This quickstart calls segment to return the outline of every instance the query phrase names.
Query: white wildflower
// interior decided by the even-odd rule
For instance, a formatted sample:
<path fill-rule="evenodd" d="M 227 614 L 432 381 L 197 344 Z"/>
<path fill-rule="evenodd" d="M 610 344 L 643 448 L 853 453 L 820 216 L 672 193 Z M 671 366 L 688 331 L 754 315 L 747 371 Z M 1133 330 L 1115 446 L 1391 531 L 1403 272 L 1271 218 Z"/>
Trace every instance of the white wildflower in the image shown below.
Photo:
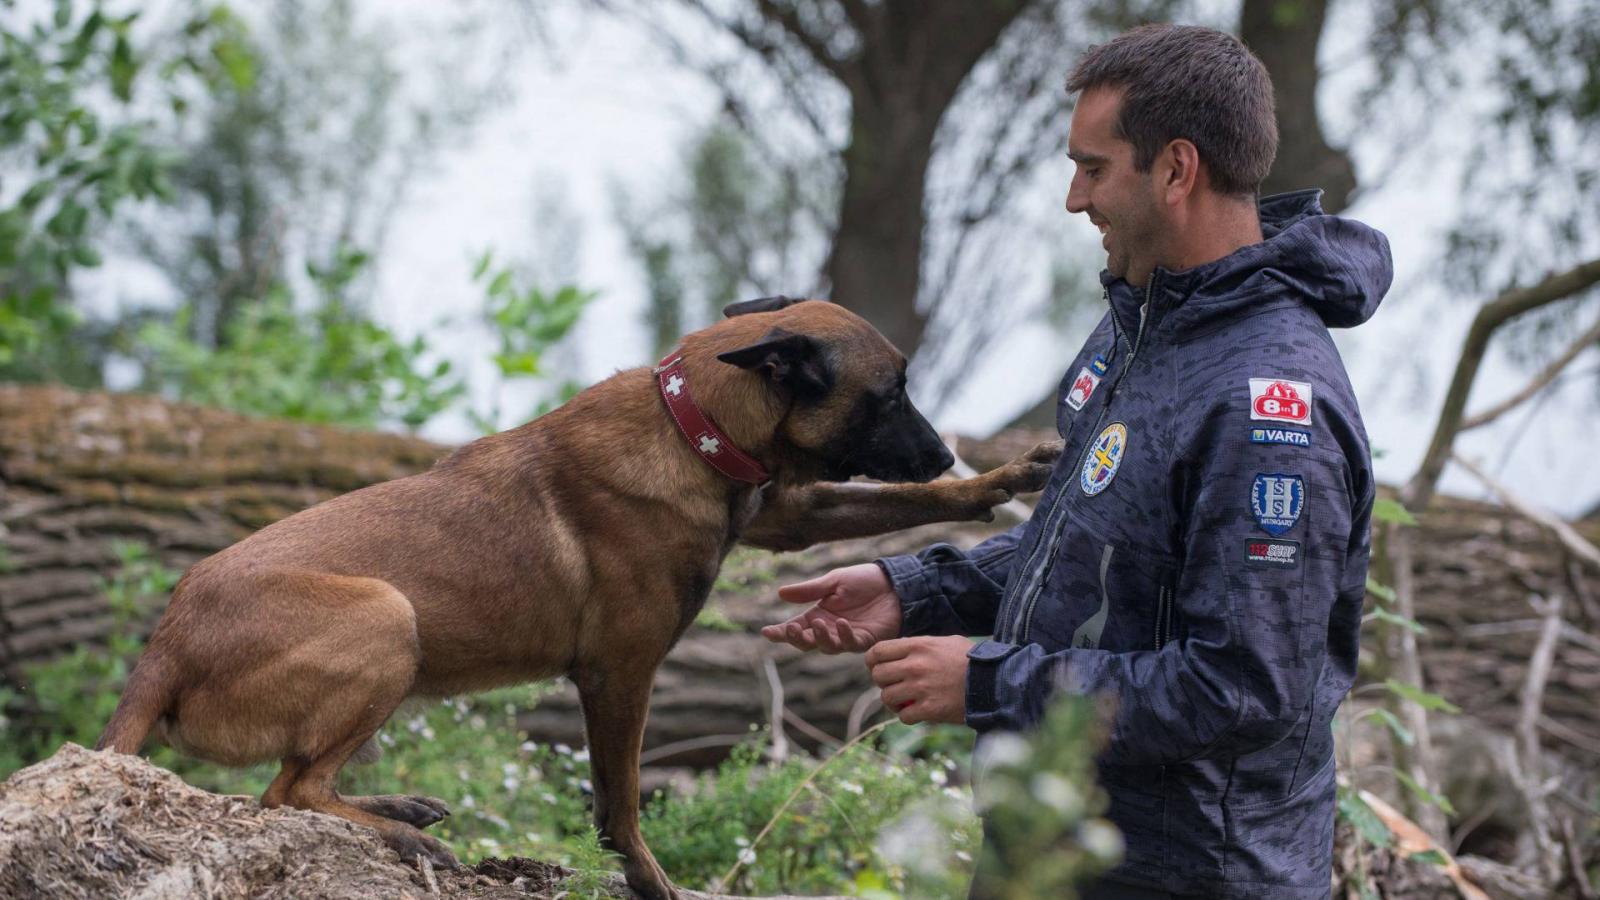
<path fill-rule="evenodd" d="M 752 848 L 747 848 L 740 851 L 738 858 L 739 863 L 746 866 L 753 865 L 756 861 L 756 853 Z"/>
<path fill-rule="evenodd" d="M 557 801 L 557 797 L 553 794 L 549 792 L 545 792 L 541 794 L 541 798 L 548 804 L 555 804 Z"/>
<path fill-rule="evenodd" d="M 935 769 L 930 772 L 930 779 L 934 785 L 942 786 L 946 784 L 948 780 L 946 775 L 942 770 Z"/>
<path fill-rule="evenodd" d="M 553 747 L 556 753 L 565 756 L 569 756 L 572 752 L 571 747 L 563 743 L 556 743 Z"/>
<path fill-rule="evenodd" d="M 462 796 L 459 802 L 460 806 L 465 809 L 472 809 L 476 808 L 476 801 L 474 796 L 470 793 Z"/>
<path fill-rule="evenodd" d="M 862 785 L 848 781 L 842 781 L 838 783 L 841 789 L 857 795 L 864 795 L 864 789 Z"/>
<path fill-rule="evenodd" d="M 575 752 L 572 758 L 578 762 L 587 762 L 590 758 L 590 753 L 587 747 Z"/>

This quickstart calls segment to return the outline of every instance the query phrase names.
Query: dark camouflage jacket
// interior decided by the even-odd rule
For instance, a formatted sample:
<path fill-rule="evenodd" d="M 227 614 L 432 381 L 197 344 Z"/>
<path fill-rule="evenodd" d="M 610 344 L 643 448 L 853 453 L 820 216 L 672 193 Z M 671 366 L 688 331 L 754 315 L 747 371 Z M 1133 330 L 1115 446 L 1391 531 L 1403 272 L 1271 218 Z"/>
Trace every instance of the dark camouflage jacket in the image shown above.
<path fill-rule="evenodd" d="M 978 732 L 1029 729 L 1056 691 L 1110 696 L 1115 702 L 1099 773 L 1128 849 L 1113 877 L 1177 892 L 1234 897 L 1328 897 L 1335 804 L 1332 716 L 1355 678 L 1373 496 L 1368 443 L 1352 388 L 1328 329 L 1358 325 L 1371 317 L 1392 279 L 1387 239 L 1362 224 L 1322 214 L 1316 190 L 1265 198 L 1260 205 L 1265 241 L 1185 272 L 1158 270 L 1143 290 L 1103 274 L 1109 311 L 1066 372 L 1057 417 L 1067 447 L 1030 521 L 966 551 L 942 543 L 915 555 L 880 559 L 902 601 L 906 634 L 994 635 L 969 653 L 966 720 Z"/>

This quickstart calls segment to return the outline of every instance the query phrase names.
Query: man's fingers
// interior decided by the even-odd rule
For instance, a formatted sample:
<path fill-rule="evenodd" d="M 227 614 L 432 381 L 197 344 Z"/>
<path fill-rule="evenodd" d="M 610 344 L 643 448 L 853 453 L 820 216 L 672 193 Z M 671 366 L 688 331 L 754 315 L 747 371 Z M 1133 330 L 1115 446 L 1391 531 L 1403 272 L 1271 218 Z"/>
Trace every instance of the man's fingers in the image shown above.
<path fill-rule="evenodd" d="M 842 652 L 841 640 L 838 629 L 838 620 L 818 619 L 812 622 L 812 631 L 815 635 L 818 648 L 824 653 L 835 654 Z"/>
<path fill-rule="evenodd" d="M 793 603 L 809 603 L 821 601 L 836 588 L 836 579 L 831 572 L 816 578 L 792 584 L 780 586 L 777 594 L 782 601 Z"/>
<path fill-rule="evenodd" d="M 791 620 L 785 627 L 785 639 L 791 644 L 802 650 L 814 650 L 816 645 L 813 632 L 808 628 L 803 627 L 798 621 Z"/>
<path fill-rule="evenodd" d="M 846 623 L 843 628 L 849 633 L 844 642 L 851 652 L 862 652 L 867 650 L 876 643 L 876 639 L 870 632 Z"/>
<path fill-rule="evenodd" d="M 904 681 L 908 676 L 904 662 L 891 662 L 875 665 L 870 668 L 870 676 L 874 683 L 880 687 L 886 687 Z"/>
<path fill-rule="evenodd" d="M 897 711 L 906 704 L 915 701 L 912 689 L 903 682 L 882 689 L 880 696 L 880 700 L 886 708 L 892 711 Z"/>
<path fill-rule="evenodd" d="M 912 652 L 918 644 L 919 638 L 900 638 L 877 642 L 867 653 L 865 661 L 868 666 L 874 667 L 882 663 L 904 658 Z"/>

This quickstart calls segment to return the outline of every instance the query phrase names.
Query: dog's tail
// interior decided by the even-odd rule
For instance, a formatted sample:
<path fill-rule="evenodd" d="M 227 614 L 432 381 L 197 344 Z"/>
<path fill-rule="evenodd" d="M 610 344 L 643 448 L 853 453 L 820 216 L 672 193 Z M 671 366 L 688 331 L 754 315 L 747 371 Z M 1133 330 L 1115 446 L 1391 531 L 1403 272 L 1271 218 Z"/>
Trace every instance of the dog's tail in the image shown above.
<path fill-rule="evenodd" d="M 176 669 L 162 654 L 147 652 L 136 665 L 130 676 L 120 701 L 104 731 L 95 745 L 96 750 L 110 749 L 127 754 L 138 753 L 156 722 L 168 711 L 176 692 Z"/>

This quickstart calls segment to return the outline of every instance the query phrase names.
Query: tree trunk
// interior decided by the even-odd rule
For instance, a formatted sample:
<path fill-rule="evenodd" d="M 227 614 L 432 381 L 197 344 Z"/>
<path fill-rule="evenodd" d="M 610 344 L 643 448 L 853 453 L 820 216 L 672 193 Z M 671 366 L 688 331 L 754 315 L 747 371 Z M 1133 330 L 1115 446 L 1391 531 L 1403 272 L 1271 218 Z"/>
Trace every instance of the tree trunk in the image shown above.
<path fill-rule="evenodd" d="M 1324 189 L 1323 208 L 1332 214 L 1346 208 L 1357 185 L 1353 164 L 1345 151 L 1328 146 L 1317 115 L 1318 51 L 1329 0 L 1245 0 L 1241 7 L 1239 35 L 1268 69 L 1273 81 L 1280 143 L 1276 160 L 1262 188 L 1264 195 L 1315 186 Z"/>
<path fill-rule="evenodd" d="M 926 219 L 924 207 L 926 174 L 931 158 L 933 123 L 919 119 L 920 110 L 911 109 L 889 116 L 858 101 L 853 112 L 851 140 L 843 154 L 846 172 L 838 227 L 826 271 L 833 300 L 865 317 L 908 357 L 920 344 L 926 320 L 916 303 L 921 279 L 921 258 Z"/>
<path fill-rule="evenodd" d="M 877 5 L 859 4 L 852 13 L 859 19 L 861 53 L 853 59 L 828 61 L 851 97 L 851 134 L 842 156 L 846 175 L 834 241 L 825 269 L 834 300 L 870 320 L 907 356 L 913 355 L 922 340 L 927 315 L 918 308 L 926 215 L 924 207 L 928 169 L 939 124 L 967 76 L 1005 31 L 1034 0 L 987 0 L 983 2 L 927 3 L 922 0 L 889 0 Z M 802 24 L 779 16 L 775 21 L 819 53 L 827 42 L 804 32 Z"/>

